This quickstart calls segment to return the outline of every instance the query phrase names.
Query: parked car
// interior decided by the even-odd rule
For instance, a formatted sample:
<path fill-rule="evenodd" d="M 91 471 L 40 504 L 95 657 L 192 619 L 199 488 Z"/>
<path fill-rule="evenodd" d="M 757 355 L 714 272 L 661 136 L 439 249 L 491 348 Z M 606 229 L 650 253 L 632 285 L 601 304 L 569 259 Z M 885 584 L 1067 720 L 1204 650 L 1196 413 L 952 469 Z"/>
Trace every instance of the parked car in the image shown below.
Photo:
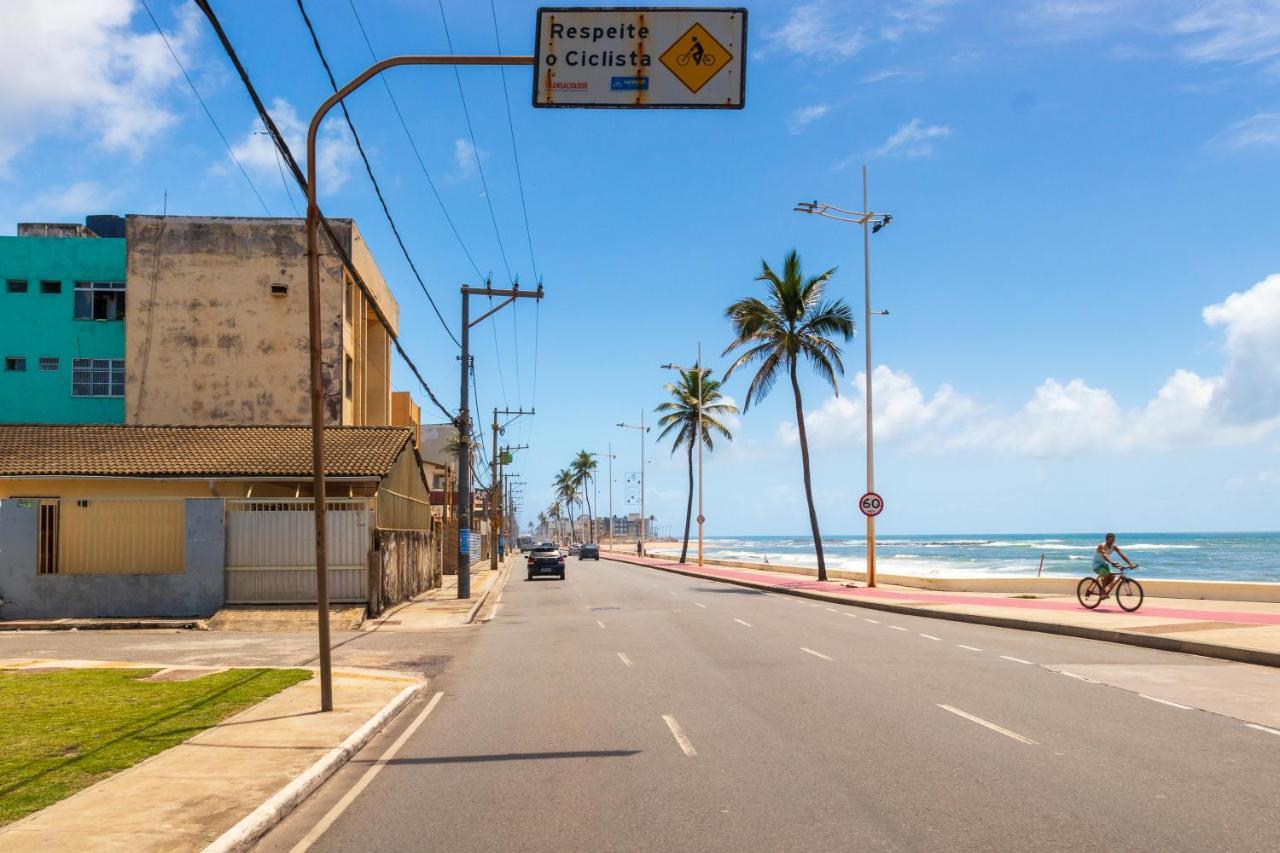
<path fill-rule="evenodd" d="M 527 560 L 527 580 L 532 581 L 536 575 L 557 575 L 562 581 L 565 577 L 565 558 L 558 549 L 548 543 L 544 543 L 531 552 Z"/>
<path fill-rule="evenodd" d="M 578 555 L 583 547 L 581 543 L 575 543 L 570 543 L 569 552 L 569 556 Z"/>
<path fill-rule="evenodd" d="M 580 561 L 590 559 L 599 560 L 600 556 L 599 545 L 595 543 L 588 543 L 582 545 L 578 555 Z"/>

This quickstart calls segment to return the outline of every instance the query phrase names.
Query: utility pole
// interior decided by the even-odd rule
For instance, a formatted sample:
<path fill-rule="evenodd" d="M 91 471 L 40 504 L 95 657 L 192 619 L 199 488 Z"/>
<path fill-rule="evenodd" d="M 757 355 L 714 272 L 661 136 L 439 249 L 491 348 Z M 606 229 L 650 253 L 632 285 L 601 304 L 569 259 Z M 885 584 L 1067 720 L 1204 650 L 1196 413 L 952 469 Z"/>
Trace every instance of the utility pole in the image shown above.
<path fill-rule="evenodd" d="M 487 280 L 484 288 L 462 286 L 461 373 L 458 423 L 459 443 L 458 460 L 460 475 L 458 500 L 459 540 L 457 544 L 458 566 L 458 599 L 470 599 L 470 530 L 472 517 L 471 492 L 464 474 L 470 470 L 470 448 L 471 422 L 469 406 L 469 364 L 470 360 L 469 341 L 470 329 L 517 299 L 522 298 L 543 299 L 544 289 L 540 282 L 536 290 L 521 290 L 517 282 L 511 289 L 494 289 Z M 474 320 L 470 320 L 469 298 L 474 295 L 491 297 L 499 296 L 507 298 Z M 491 492 L 497 484 L 491 483 Z"/>
<path fill-rule="evenodd" d="M 535 415 L 535 410 L 526 411 L 522 409 L 514 410 L 495 408 L 493 410 L 492 433 L 491 479 L 491 487 L 496 490 L 502 479 L 501 469 L 503 457 L 508 450 L 527 449 L 527 446 L 505 448 L 500 453 L 498 445 L 498 436 L 505 433 L 505 428 L 522 415 Z M 490 518 L 491 536 L 497 536 L 502 512 L 502 505 L 498 499 L 490 499 Z M 497 539 L 494 539 L 490 554 L 491 570 L 497 571 L 498 566 Z M 515 416 L 500 427 L 498 423 L 499 414 Z M 499 493 L 498 498 L 505 494 L 504 491 Z"/>
<path fill-rule="evenodd" d="M 645 425 L 644 417 L 645 413 L 642 408 L 639 426 L 622 423 L 617 423 L 618 427 L 638 430 L 640 434 L 641 465 L 640 476 L 640 489 L 641 493 L 640 508 L 640 520 L 638 541 L 640 554 L 643 554 L 646 535 L 647 518 L 645 514 L 645 451 L 644 436 L 648 429 Z"/>
<path fill-rule="evenodd" d="M 499 449 L 495 439 L 494 448 L 498 458 L 495 463 L 494 472 L 496 479 L 494 485 L 496 489 L 499 482 L 503 484 L 499 499 L 490 503 L 495 515 L 491 518 L 491 530 L 499 531 L 498 535 L 504 537 L 502 541 L 506 542 L 504 519 L 506 515 L 505 505 L 506 495 L 505 479 L 507 475 L 502 472 L 506 457 L 517 450 L 527 449 L 528 445 L 506 446 Z M 498 558 L 496 546 L 491 553 L 491 569 L 496 571 Z M 527 413 L 521 412 L 517 414 L 534 414 L 531 410 Z M 495 408 L 495 427 L 497 410 Z M 499 428 L 499 433 L 506 428 Z"/>
<path fill-rule="evenodd" d="M 608 441 L 608 477 L 609 481 L 608 488 L 609 519 L 608 528 L 610 550 L 614 550 L 614 514 L 612 501 L 613 489 L 612 462 L 614 458 L 614 454 L 612 454 L 611 441 Z"/>

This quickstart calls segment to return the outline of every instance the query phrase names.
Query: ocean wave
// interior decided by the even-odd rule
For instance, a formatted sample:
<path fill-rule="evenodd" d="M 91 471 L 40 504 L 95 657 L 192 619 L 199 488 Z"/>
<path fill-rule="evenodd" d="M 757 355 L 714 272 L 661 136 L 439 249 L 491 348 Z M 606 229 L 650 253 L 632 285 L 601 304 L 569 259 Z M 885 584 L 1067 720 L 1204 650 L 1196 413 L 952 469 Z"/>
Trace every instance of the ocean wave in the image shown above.
<path fill-rule="evenodd" d="M 1202 545 L 1192 544 L 1154 543 L 1135 543 L 1122 545 L 1120 549 L 1125 551 L 1132 550 L 1154 551 L 1161 550 L 1197 550 L 1202 548 Z"/>

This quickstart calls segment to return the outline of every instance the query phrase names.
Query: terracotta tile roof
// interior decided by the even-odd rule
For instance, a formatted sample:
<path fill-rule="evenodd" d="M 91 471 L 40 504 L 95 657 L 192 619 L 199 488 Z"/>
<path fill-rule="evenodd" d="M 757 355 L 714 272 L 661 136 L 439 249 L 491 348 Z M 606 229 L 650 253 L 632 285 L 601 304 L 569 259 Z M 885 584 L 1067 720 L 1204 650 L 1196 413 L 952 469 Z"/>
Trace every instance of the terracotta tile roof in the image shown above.
<path fill-rule="evenodd" d="M 171 426 L 0 424 L 0 477 L 46 476 L 185 477 L 312 477 L 310 428 L 291 426 Z M 412 434 L 407 427 L 330 427 L 325 429 L 326 474 L 335 477 L 385 477 Z"/>

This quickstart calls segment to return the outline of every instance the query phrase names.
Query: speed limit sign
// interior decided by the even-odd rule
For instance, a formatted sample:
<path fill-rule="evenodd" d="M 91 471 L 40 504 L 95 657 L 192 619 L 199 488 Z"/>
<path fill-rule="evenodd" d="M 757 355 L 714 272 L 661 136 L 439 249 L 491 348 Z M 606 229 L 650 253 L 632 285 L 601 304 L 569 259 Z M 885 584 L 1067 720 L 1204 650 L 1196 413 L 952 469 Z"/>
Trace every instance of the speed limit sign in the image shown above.
<path fill-rule="evenodd" d="M 868 492 L 861 497 L 859 501 L 859 507 L 863 514 L 869 517 L 878 516 L 882 511 L 884 507 L 884 502 L 882 497 L 878 494 L 874 492 Z"/>

